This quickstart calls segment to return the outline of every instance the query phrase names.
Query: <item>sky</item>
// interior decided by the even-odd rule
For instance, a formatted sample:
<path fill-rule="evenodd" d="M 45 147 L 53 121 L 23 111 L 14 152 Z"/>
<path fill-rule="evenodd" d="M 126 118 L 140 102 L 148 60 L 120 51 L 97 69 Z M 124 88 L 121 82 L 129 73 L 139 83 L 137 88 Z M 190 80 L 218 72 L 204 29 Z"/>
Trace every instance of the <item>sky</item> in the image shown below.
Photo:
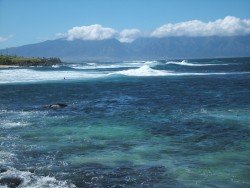
<path fill-rule="evenodd" d="M 116 38 L 122 42 L 130 42 L 140 36 L 159 37 L 180 35 L 196 36 L 219 35 L 227 35 L 250 34 L 250 0 L 0 0 L 0 49 L 4 48 L 24 45 L 64 37 L 68 40 L 80 39 L 85 40 L 101 40 L 109 38 Z"/>

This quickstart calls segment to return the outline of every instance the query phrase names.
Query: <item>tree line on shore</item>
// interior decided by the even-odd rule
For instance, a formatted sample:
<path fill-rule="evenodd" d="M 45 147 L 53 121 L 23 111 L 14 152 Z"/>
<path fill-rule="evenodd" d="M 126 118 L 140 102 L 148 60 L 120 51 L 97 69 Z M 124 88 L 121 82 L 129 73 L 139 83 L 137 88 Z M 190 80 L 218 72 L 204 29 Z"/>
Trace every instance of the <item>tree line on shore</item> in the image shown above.
<path fill-rule="evenodd" d="M 24 57 L 12 55 L 0 55 L 0 65 L 7 65 L 24 66 L 49 66 L 61 63 L 61 60 L 58 58 L 50 57 L 52 58 L 46 58 L 28 57 Z"/>

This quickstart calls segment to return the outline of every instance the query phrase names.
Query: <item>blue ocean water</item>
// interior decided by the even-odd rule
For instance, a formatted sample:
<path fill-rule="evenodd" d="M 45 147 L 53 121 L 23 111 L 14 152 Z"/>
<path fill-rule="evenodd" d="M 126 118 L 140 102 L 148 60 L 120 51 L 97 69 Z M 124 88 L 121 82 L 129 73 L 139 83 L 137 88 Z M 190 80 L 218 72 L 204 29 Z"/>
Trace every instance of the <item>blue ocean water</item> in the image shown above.
<path fill-rule="evenodd" d="M 5 169 L 0 172 L 0 179 L 7 177 L 17 177 L 23 180 L 20 187 L 195 187 L 250 187 L 250 58 L 233 58 L 231 59 L 220 59 L 177 61 L 86 62 L 80 63 L 66 63 L 59 66 L 0 69 L 0 169 Z M 67 107 L 60 109 L 48 109 L 43 106 L 56 103 L 66 103 Z"/>

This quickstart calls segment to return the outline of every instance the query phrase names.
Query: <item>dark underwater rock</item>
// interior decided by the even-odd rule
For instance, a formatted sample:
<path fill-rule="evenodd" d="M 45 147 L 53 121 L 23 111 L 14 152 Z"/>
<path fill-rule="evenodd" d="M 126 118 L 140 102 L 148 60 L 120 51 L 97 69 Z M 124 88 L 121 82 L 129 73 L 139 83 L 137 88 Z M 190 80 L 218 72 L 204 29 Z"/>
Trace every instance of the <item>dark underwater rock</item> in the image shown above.
<path fill-rule="evenodd" d="M 57 104 L 52 104 L 44 106 L 45 108 L 58 109 L 67 107 L 67 104 L 59 103 L 55 103 Z"/>
<path fill-rule="evenodd" d="M 20 178 L 16 177 L 3 177 L 5 178 L 1 178 L 0 181 L 0 185 L 5 186 L 7 185 L 9 188 L 16 188 L 24 181 Z"/>

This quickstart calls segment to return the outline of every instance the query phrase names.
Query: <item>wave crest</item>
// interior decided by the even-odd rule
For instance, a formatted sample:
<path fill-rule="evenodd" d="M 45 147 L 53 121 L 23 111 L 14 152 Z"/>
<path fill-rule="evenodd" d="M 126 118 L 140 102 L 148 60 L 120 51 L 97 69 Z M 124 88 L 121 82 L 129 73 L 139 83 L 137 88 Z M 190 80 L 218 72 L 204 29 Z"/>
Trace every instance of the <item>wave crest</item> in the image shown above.
<path fill-rule="evenodd" d="M 184 60 L 180 62 L 176 61 L 170 61 L 165 64 L 167 65 L 172 64 L 176 65 L 189 66 L 209 66 L 224 65 L 229 65 L 227 64 L 202 64 L 194 63 L 190 63 L 185 60 Z"/>
<path fill-rule="evenodd" d="M 153 66 L 149 64 L 145 64 L 139 68 L 135 69 L 131 69 L 120 71 L 118 71 L 114 73 L 109 73 L 112 74 L 119 74 L 127 76 L 165 76 L 169 74 L 170 73 L 171 73 L 170 71 L 160 70 L 156 70 L 151 68 L 150 66 Z"/>
<path fill-rule="evenodd" d="M 70 68 L 84 70 L 91 69 L 95 70 L 96 69 L 109 69 L 120 68 L 135 67 L 139 67 L 144 63 L 138 62 L 131 62 L 129 63 L 114 63 L 112 64 L 108 63 L 104 64 L 106 63 L 99 64 L 101 63 L 92 63 L 80 64 L 76 64 L 68 65 Z"/>

